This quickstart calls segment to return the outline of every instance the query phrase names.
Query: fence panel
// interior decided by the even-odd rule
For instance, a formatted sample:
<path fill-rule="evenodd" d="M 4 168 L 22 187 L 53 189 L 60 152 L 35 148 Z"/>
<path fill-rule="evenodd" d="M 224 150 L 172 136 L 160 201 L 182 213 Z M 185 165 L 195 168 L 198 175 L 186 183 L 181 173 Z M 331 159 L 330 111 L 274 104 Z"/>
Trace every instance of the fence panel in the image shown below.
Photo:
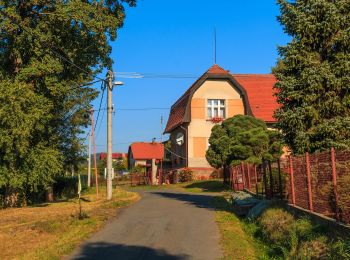
<path fill-rule="evenodd" d="M 346 223 L 350 223 L 350 152 L 346 151 L 337 151 L 335 154 L 336 163 L 337 179 L 337 188 L 338 196 L 339 200 L 338 201 L 340 213 L 339 219 Z"/>
<path fill-rule="evenodd" d="M 329 217 L 335 218 L 335 212 L 334 195 L 332 181 L 332 172 L 331 153 L 327 151 L 323 153 L 317 153 L 310 155 L 310 165 L 312 189 L 313 205 L 314 211 Z"/>
<path fill-rule="evenodd" d="M 307 177 L 306 165 L 306 161 L 304 156 L 299 156 L 301 157 L 293 157 L 292 163 L 293 162 L 294 175 L 294 179 L 295 195 L 296 193 L 295 200 L 296 206 L 298 206 L 307 209 L 309 208 L 308 192 Z"/>

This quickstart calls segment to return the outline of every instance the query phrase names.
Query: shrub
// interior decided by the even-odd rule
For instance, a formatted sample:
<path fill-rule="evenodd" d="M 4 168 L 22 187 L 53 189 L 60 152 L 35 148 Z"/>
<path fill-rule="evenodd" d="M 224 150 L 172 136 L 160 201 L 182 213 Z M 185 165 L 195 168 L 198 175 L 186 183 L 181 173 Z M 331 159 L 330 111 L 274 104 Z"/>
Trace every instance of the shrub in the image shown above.
<path fill-rule="evenodd" d="M 331 245 L 327 255 L 329 259 L 350 259 L 350 240 L 345 241 L 341 240 L 338 241 L 332 244 Z"/>
<path fill-rule="evenodd" d="M 327 243 L 327 238 L 323 237 L 314 240 L 303 242 L 301 245 L 296 258 L 299 259 L 327 259 L 326 257 L 328 252 Z"/>
<path fill-rule="evenodd" d="M 278 246 L 288 246 L 288 241 L 291 237 L 291 233 L 292 227 L 294 220 L 293 216 L 284 210 L 277 208 L 272 208 L 266 210 L 259 219 L 259 224 L 264 238 Z"/>
<path fill-rule="evenodd" d="M 185 168 L 179 172 L 179 181 L 182 182 L 188 182 L 193 180 L 193 173 L 189 168 Z"/>
<path fill-rule="evenodd" d="M 61 175 L 56 177 L 53 186 L 54 197 L 59 199 L 64 198 L 71 198 L 76 196 L 77 194 L 77 188 L 78 180 L 77 176 L 65 176 Z M 85 188 L 85 183 L 83 180 L 82 183 L 83 188 Z"/>
<path fill-rule="evenodd" d="M 221 176 L 220 171 L 219 169 L 215 169 L 210 175 L 210 179 L 216 179 L 220 178 L 220 174 Z"/>

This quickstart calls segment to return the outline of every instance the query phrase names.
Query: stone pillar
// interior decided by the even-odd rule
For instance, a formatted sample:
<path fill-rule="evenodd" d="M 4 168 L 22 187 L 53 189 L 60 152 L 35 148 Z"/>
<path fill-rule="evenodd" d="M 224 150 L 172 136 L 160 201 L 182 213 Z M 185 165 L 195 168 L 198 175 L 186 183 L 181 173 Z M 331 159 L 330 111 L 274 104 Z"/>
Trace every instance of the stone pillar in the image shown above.
<path fill-rule="evenodd" d="M 156 174 L 157 176 L 157 166 L 155 162 L 157 160 L 153 159 L 152 160 L 152 185 L 156 185 L 157 183 Z"/>

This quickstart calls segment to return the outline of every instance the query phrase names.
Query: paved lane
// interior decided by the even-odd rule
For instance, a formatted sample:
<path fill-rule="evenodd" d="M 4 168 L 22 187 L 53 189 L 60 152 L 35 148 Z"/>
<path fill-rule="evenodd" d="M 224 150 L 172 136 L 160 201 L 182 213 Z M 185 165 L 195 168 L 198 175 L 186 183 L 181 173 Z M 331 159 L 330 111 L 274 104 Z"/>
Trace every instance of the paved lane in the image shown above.
<path fill-rule="evenodd" d="M 170 191 L 152 192 L 148 191 L 146 192 L 141 192 L 142 198 L 140 201 L 130 207 L 123 210 L 119 213 L 119 217 L 112 221 L 79 248 L 73 254 L 69 259 L 116 259 L 120 260 L 129 259 L 194 259 L 208 260 L 220 258 L 222 255 L 219 245 L 219 232 L 215 220 L 214 210 L 210 206 L 211 195 L 179 193 Z"/>

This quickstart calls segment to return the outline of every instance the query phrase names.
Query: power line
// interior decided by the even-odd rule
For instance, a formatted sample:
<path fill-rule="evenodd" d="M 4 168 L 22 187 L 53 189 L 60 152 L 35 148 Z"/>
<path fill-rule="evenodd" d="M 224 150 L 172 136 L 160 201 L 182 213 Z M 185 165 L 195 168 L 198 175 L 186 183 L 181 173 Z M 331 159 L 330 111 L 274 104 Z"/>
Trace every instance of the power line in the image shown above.
<path fill-rule="evenodd" d="M 92 82 L 82 85 L 77 86 L 69 89 L 69 91 L 74 91 L 72 90 L 80 89 L 84 87 L 90 86 L 96 83 L 101 82 L 101 80 L 97 80 L 97 81 Z"/>
<path fill-rule="evenodd" d="M 187 160 L 187 158 L 185 158 L 177 154 L 164 146 L 165 151 L 166 150 L 177 157 L 182 159 Z"/>
<path fill-rule="evenodd" d="M 106 103 L 105 105 L 105 109 L 101 109 L 102 111 L 102 116 L 99 127 L 97 131 L 96 138 L 98 138 L 101 128 L 102 123 L 104 118 L 105 110 L 107 110 Z"/>
<path fill-rule="evenodd" d="M 101 96 L 99 107 L 97 117 L 94 128 L 95 131 L 96 129 L 96 127 L 98 123 L 100 113 L 103 100 L 104 94 L 106 87 L 104 85 L 105 82 L 101 82 L 102 95 Z"/>
<path fill-rule="evenodd" d="M 12 17 L 7 13 L 1 10 L 0 9 L 0 13 L 8 18 L 15 24 L 21 28 L 21 29 L 29 34 L 35 39 L 39 42 L 39 44 L 49 49 L 57 56 L 66 62 L 70 64 L 83 72 L 87 74 L 91 74 L 91 71 L 88 71 L 82 68 L 69 59 L 65 57 L 59 53 L 51 47 L 44 42 L 42 42 L 36 38 L 38 37 L 28 30 Z M 102 81 L 105 81 L 105 79 L 103 79 L 97 76 L 93 76 L 93 77 Z"/>

